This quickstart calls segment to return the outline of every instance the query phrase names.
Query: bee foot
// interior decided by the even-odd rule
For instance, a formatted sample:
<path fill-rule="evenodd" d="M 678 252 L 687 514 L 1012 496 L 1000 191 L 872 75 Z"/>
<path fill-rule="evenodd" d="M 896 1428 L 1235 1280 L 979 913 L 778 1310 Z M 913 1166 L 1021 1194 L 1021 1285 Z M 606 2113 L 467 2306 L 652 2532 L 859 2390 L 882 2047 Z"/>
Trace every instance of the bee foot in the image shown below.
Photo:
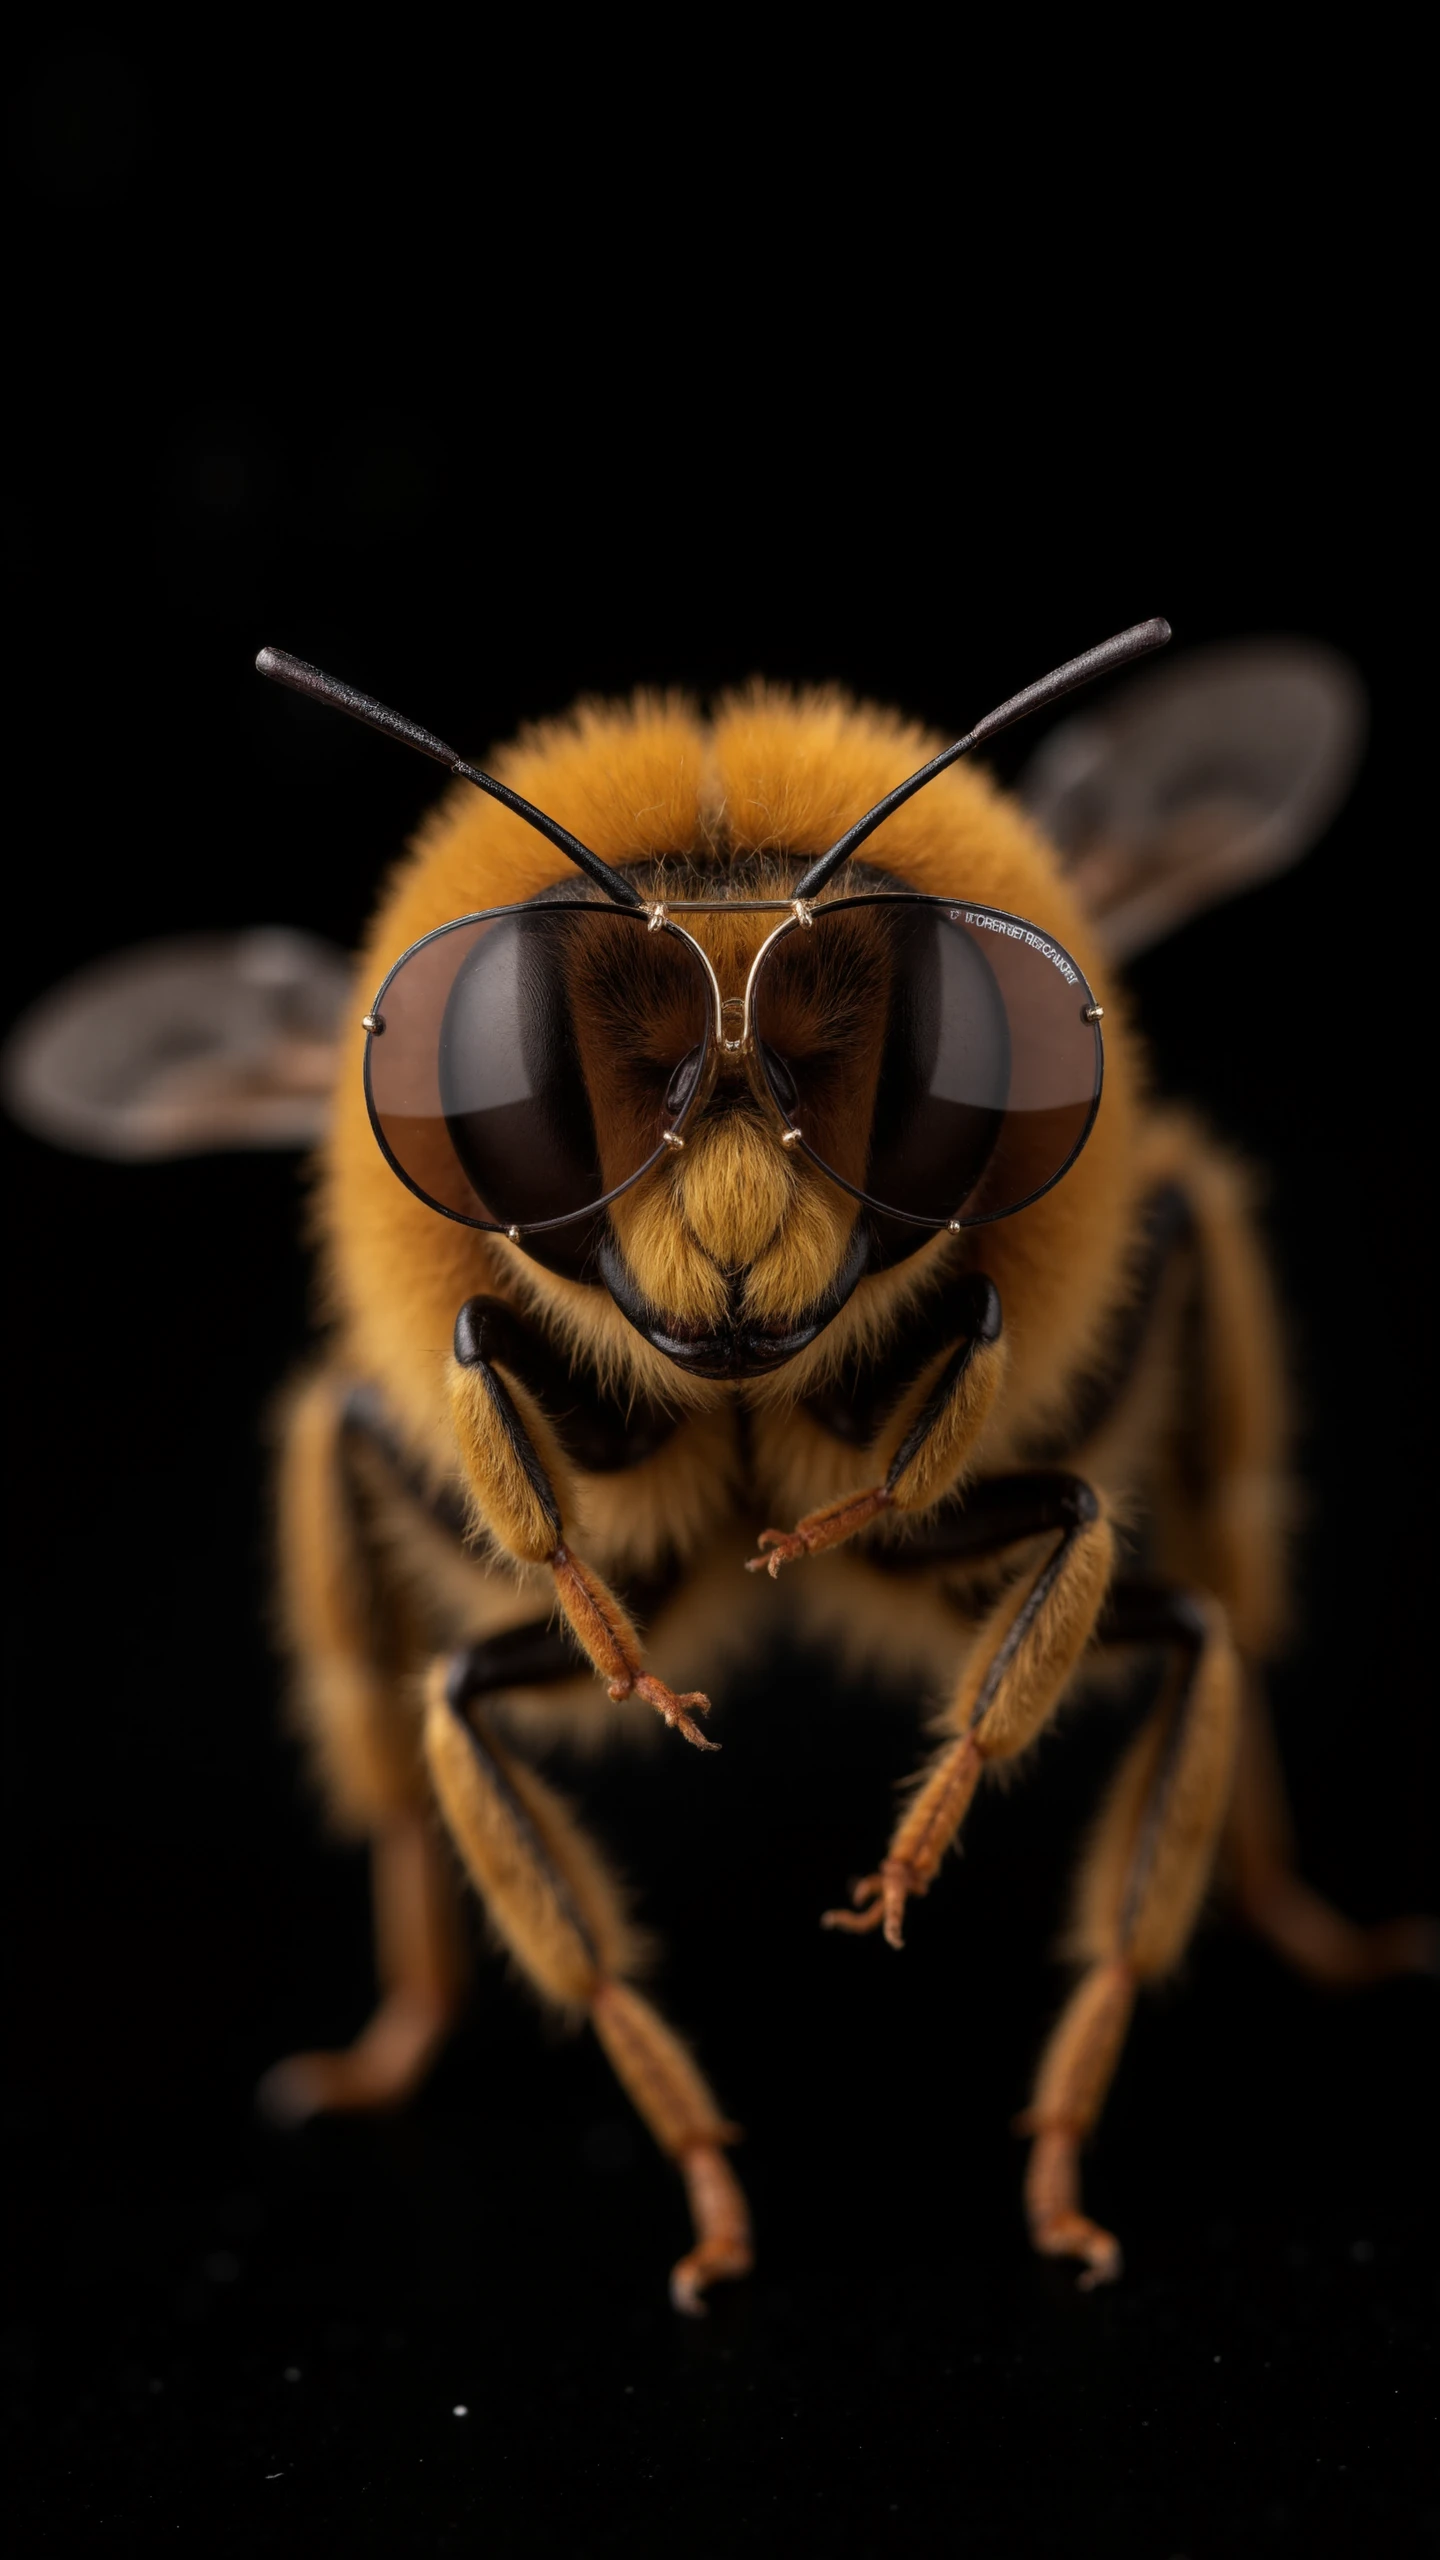
<path fill-rule="evenodd" d="M 1084 2213 L 1080 2203 L 1078 2168 L 1079 2134 L 1073 2124 L 1040 2122 L 1037 2126 L 1026 2182 L 1028 2218 L 1033 2245 L 1041 2254 L 1080 2259 L 1079 2289 L 1088 2291 L 1118 2279 L 1124 2260 L 1118 2240 Z"/>
<path fill-rule="evenodd" d="M 682 2154 L 681 2165 L 696 2231 L 696 2244 L 672 2269 L 669 2295 L 676 2311 L 690 2317 L 704 2317 L 707 2309 L 702 2296 L 710 2284 L 747 2275 L 753 2264 L 753 2247 L 748 2210 L 743 2193 L 718 2143 L 696 2142 Z"/>
<path fill-rule="evenodd" d="M 821 1914 L 820 1924 L 823 1928 L 854 1934 L 866 1933 L 879 1926 L 883 1918 L 883 1905 L 878 1900 L 871 1909 L 859 1911 L 840 1908 L 827 1910 Z"/>
<path fill-rule="evenodd" d="M 380 2111 L 402 2104 L 419 2086 L 452 2022 L 449 2007 L 422 2002 L 398 1993 L 387 1998 L 363 2033 L 349 2049 L 300 2053 L 275 2064 L 261 2079 L 254 2094 L 258 2110 L 272 2125 L 295 2130 L 320 2113 Z"/>
<path fill-rule="evenodd" d="M 926 1889 L 907 1859 L 887 1859 L 879 1872 L 858 1880 L 851 1888 L 852 1910 L 835 1909 L 822 1914 L 821 1926 L 859 1935 L 881 1927 L 887 1943 L 898 1952 L 903 1946 L 903 1920 L 905 1904 L 909 1896 L 922 1894 Z"/>
<path fill-rule="evenodd" d="M 1034 2246 L 1043 2254 L 1076 2258 L 1085 2262 L 1076 2283 L 1079 2290 L 1088 2291 L 1117 2280 L 1123 2271 L 1123 2256 L 1117 2238 L 1082 2213 L 1061 2214 L 1036 2225 L 1033 2234 Z"/>
<path fill-rule="evenodd" d="M 809 1552 L 804 1537 L 798 1532 L 785 1532 L 769 1529 L 760 1534 L 758 1542 L 761 1552 L 746 1561 L 746 1571 L 751 1572 L 766 1570 L 774 1580 L 782 1564 L 795 1561 Z"/>
<path fill-rule="evenodd" d="M 764 1530 L 758 1539 L 759 1553 L 747 1561 L 747 1571 L 767 1570 L 774 1579 L 782 1563 L 793 1562 L 806 1555 L 819 1553 L 846 1541 L 855 1531 L 892 1506 L 893 1497 L 887 1485 L 879 1485 L 845 1498 L 800 1520 L 792 1531 Z"/>
<path fill-rule="evenodd" d="M 662 1715 L 668 1727 L 678 1730 L 695 1748 L 707 1751 L 718 1751 L 722 1746 L 710 1739 L 694 1721 L 695 1715 L 708 1715 L 712 1704 L 705 1692 L 675 1693 L 662 1681 L 651 1674 L 638 1674 L 633 1681 L 633 1689 Z"/>

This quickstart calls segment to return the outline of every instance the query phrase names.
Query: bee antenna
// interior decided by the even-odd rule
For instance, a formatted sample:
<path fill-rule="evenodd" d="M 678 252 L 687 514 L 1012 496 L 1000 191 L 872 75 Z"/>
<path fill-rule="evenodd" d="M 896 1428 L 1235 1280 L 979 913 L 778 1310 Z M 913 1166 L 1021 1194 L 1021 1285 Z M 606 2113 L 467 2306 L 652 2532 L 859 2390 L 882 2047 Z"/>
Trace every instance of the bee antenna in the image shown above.
<path fill-rule="evenodd" d="M 972 730 L 890 792 L 836 841 L 797 882 L 792 893 L 796 899 L 809 900 L 890 814 L 963 755 L 1022 718 L 1132 660 L 1167 644 L 1172 635 L 1168 622 L 1157 617 L 1131 627 L 1077 656 L 1010 698 L 982 719 Z"/>
<path fill-rule="evenodd" d="M 255 660 L 257 671 L 296 692 L 339 709 L 386 736 L 399 740 L 476 786 L 528 824 L 581 869 L 617 905 L 638 909 L 645 903 L 625 877 L 553 819 L 493 777 L 467 763 L 444 741 L 371 697 L 282 650 L 264 646 Z"/>

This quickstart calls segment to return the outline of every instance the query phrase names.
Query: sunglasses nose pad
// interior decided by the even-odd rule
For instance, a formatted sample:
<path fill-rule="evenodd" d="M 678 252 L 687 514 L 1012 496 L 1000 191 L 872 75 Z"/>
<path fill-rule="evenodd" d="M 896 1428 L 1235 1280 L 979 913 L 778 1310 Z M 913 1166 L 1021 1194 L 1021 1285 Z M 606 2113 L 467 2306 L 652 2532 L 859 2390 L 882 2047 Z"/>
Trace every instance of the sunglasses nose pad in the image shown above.
<path fill-rule="evenodd" d="M 704 1043 L 702 1039 L 681 1061 L 674 1071 L 666 1090 L 665 1109 L 672 1119 L 678 1116 L 684 1109 L 694 1091 L 704 1058 Z"/>

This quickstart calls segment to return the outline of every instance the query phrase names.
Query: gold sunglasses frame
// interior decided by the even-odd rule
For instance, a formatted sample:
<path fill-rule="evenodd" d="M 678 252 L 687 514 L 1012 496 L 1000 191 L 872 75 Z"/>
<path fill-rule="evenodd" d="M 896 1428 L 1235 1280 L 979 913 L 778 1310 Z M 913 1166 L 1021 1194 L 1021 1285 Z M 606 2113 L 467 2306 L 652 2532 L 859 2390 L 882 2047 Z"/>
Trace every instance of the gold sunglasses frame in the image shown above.
<path fill-rule="evenodd" d="M 367 1111 L 378 1146 L 398 1179 L 433 1212 L 482 1232 L 502 1233 L 515 1243 L 597 1214 L 647 1176 L 671 1153 L 685 1150 L 684 1126 L 710 1097 L 722 1058 L 743 1060 L 750 1088 L 779 1126 L 780 1145 L 799 1148 L 824 1177 L 879 1214 L 931 1233 L 993 1222 L 1031 1204 L 1068 1172 L 1091 1135 L 1103 1088 L 1103 1012 L 1077 963 L 1061 945 L 1027 920 L 1005 911 L 902 888 L 848 894 L 829 900 L 732 898 L 657 900 L 629 910 L 595 899 L 520 902 L 453 919 L 410 944 L 387 972 L 363 1025 L 366 1035 L 363 1070 Z M 1082 993 L 1081 1017 L 1093 1027 L 1096 1046 L 1095 1090 L 1083 1130 L 1061 1166 L 1026 1199 L 979 1219 L 923 1218 L 884 1203 L 845 1180 L 818 1155 L 781 1107 L 759 1060 L 753 1029 L 753 998 L 760 971 L 775 945 L 796 931 L 813 929 L 818 916 L 832 909 L 899 904 L 946 908 L 953 923 L 981 917 L 1018 931 L 1055 963 Z M 384 1000 L 390 986 L 419 949 L 464 927 L 509 916 L 550 912 L 628 914 L 652 932 L 665 931 L 696 955 L 714 1003 L 703 1065 L 674 1120 L 649 1158 L 614 1189 L 559 1217 L 516 1224 L 467 1217 L 424 1191 L 405 1169 L 387 1140 L 373 1085 L 373 1043 L 385 1033 Z M 751 961 L 742 995 L 726 998 L 706 948 L 675 919 L 679 915 L 775 913 L 782 919 L 764 939 Z M 739 1012 L 738 1036 L 729 1036 L 726 1020 Z"/>

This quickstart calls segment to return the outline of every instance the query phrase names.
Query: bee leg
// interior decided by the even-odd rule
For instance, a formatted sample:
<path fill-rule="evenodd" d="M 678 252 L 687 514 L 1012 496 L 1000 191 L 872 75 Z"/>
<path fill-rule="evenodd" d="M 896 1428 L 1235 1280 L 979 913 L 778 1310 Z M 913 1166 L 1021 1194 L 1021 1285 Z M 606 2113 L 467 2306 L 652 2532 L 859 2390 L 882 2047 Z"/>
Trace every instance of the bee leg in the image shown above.
<path fill-rule="evenodd" d="M 1244 1684 L 1235 1788 L 1228 1837 L 1230 1880 L 1242 1915 L 1294 1968 L 1335 1989 L 1362 1986 L 1404 1972 L 1440 1972 L 1440 1921 L 1424 1914 L 1362 1927 L 1333 1908 L 1297 1874 L 1285 1786 L 1259 1674 L 1250 1671 Z"/>
<path fill-rule="evenodd" d="M 636 1692 L 699 1750 L 717 1750 L 694 1719 L 710 1712 L 710 1700 L 704 1693 L 677 1693 L 645 1669 L 641 1641 L 628 1613 L 600 1576 L 572 1551 L 565 1536 L 559 1490 L 566 1478 L 565 1458 L 534 1397 L 516 1380 L 503 1379 L 493 1358 L 492 1327 L 481 1299 L 462 1306 L 456 1325 L 450 1387 L 452 1416 L 480 1522 L 506 1552 L 523 1562 L 549 1566 L 560 1606 L 586 1657 L 617 1700 Z"/>
<path fill-rule="evenodd" d="M 1198 1350 L 1186 1476 L 1167 1487 L 1164 1544 L 1177 1578 L 1214 1592 L 1223 1602 L 1238 1651 L 1246 1662 L 1235 1785 L 1227 1836 L 1227 1880 L 1245 1920 L 1289 1962 L 1318 1982 L 1337 1987 L 1359 1986 L 1400 1972 L 1440 1970 L 1440 1923 L 1418 1915 L 1362 1928 L 1334 1909 L 1296 1874 L 1285 1787 L 1257 1665 L 1274 1651 L 1284 1623 L 1287 1539 L 1286 1427 L 1282 1328 L 1242 1174 L 1181 1125 L 1175 1132 L 1174 1184 L 1198 1258 L 1196 1310 Z"/>
<path fill-rule="evenodd" d="M 1027 1748 L 1048 1721 L 1096 1625 L 1113 1564 L 1113 1537 L 1098 1495 L 1078 1477 L 1039 1475 L 990 1481 L 954 1525 L 966 1555 L 994 1552 L 1056 1528 L 1060 1534 L 1044 1562 L 1004 1593 L 979 1633 L 951 1705 L 938 1725 L 955 1736 L 939 1753 L 902 1816 L 880 1869 L 853 1887 L 855 1909 L 826 1912 L 822 1926 L 858 1933 L 880 1926 L 890 1947 L 901 1947 L 906 1901 L 926 1893 L 956 1836 L 987 1764 L 1012 1759 Z"/>
<path fill-rule="evenodd" d="M 696 2238 L 673 2271 L 670 2290 L 677 2310 L 698 2314 L 708 2284 L 747 2272 L 753 2260 L 749 2219 L 742 2191 L 723 2154 L 738 2134 L 724 2119 L 687 2049 L 632 1981 L 645 1948 L 627 1920 L 616 1885 L 591 1842 L 553 1791 L 498 1738 L 474 1707 L 480 1646 L 433 1667 L 427 1686 L 425 1753 L 441 1811 L 493 1927 L 536 1991 L 565 2015 L 589 2019 L 624 2089 L 661 2148 L 682 2169 Z"/>
<path fill-rule="evenodd" d="M 758 1537 L 759 1553 L 748 1561 L 746 1570 L 778 1576 L 781 1565 L 838 1545 L 884 1511 L 924 1509 L 940 1499 L 958 1483 L 1002 1379 L 1005 1362 L 999 1295 L 983 1275 L 965 1274 L 957 1311 L 965 1315 L 968 1328 L 964 1340 L 934 1346 L 944 1364 L 915 1407 L 880 1481 L 803 1517 L 790 1532 L 767 1529 Z M 955 1305 L 953 1295 L 942 1302 L 947 1309 Z"/>
<path fill-rule="evenodd" d="M 1178 1591 L 1130 1585 L 1106 1617 L 1105 1638 L 1166 1644 L 1172 1665 L 1167 1691 L 1125 1755 L 1111 1784 L 1079 1874 L 1073 1942 L 1084 1971 L 1044 2049 L 1029 2109 L 1017 2129 L 1034 2136 L 1025 2189 L 1033 2244 L 1044 2253 L 1082 2261 L 1082 2288 L 1112 2280 L 1122 2268 L 1119 2243 L 1081 2209 L 1079 2149 L 1099 2116 L 1127 2031 L 1136 1991 L 1172 1971 L 1188 1942 L 1210 1878 L 1232 1785 L 1239 1714 L 1240 1668 L 1219 1607 Z"/>
<path fill-rule="evenodd" d="M 430 1819 L 397 1820 L 376 1836 L 370 1848 L 377 1968 L 383 1996 L 368 2024 L 348 2049 L 301 2052 L 270 2067 L 257 2086 L 256 2103 L 272 2123 L 294 2128 L 318 2113 L 384 2110 L 404 2103 L 423 2080 L 453 2026 L 464 1991 L 466 1969 L 452 1880 Z"/>
<path fill-rule="evenodd" d="M 294 1397 L 286 1421 L 279 1486 L 281 1595 L 298 1672 L 298 1705 L 329 1805 L 341 1828 L 370 1838 L 380 2004 L 370 2024 L 348 2051 L 300 2053 L 274 2066 L 259 2085 L 258 2102 L 274 2120 L 293 2125 L 322 2110 L 386 2107 L 402 2101 L 420 2081 L 450 2029 L 463 1997 L 466 1963 L 454 1883 L 428 1800 L 406 1667 L 420 1649 L 400 1596 L 369 1538 L 364 1495 L 345 1430 L 345 1383 L 322 1371 Z"/>

